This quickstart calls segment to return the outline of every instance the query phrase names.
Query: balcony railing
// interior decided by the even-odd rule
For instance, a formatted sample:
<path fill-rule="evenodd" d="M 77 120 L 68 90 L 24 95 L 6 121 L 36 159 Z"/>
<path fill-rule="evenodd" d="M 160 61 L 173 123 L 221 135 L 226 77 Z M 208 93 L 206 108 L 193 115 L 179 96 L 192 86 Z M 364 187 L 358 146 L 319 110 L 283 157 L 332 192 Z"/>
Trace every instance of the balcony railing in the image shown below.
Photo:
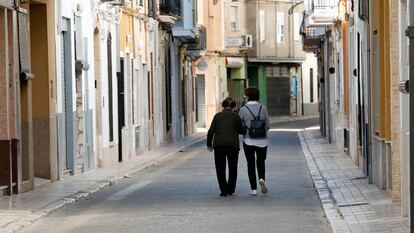
<path fill-rule="evenodd" d="M 305 51 L 314 51 L 318 49 L 323 38 L 325 33 L 325 28 L 323 27 L 309 27 L 303 28 L 302 26 L 300 34 L 302 35 L 303 41 L 303 47 Z"/>
<path fill-rule="evenodd" d="M 312 3 L 312 9 L 319 9 L 334 8 L 338 6 L 338 1 L 336 0 L 313 0 Z"/>
<path fill-rule="evenodd" d="M 181 0 L 160 0 L 160 14 L 163 15 L 177 16 L 181 16 Z"/>
<path fill-rule="evenodd" d="M 308 27 L 301 32 L 302 36 L 306 39 L 319 39 L 324 36 L 324 33 L 325 31 L 323 27 Z"/>

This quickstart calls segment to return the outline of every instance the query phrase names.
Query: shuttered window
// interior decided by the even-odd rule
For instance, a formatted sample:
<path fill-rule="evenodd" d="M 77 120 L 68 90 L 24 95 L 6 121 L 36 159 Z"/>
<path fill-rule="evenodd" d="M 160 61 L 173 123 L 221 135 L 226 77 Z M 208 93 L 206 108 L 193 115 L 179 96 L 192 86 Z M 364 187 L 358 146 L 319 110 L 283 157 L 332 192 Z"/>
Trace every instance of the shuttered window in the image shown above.
<path fill-rule="evenodd" d="M 80 61 L 84 60 L 83 38 L 81 19 L 82 18 L 78 15 L 76 13 L 74 18 L 75 20 L 75 52 L 76 60 Z"/>
<path fill-rule="evenodd" d="M 27 13 L 19 11 L 18 14 L 18 27 L 19 39 L 20 69 L 21 77 L 27 80 L 34 78 L 33 74 L 31 74 L 31 62 L 29 54 L 28 45 L 27 15 L 28 17 Z"/>
<path fill-rule="evenodd" d="M 114 128 L 113 115 L 113 94 L 112 85 L 113 87 L 112 78 L 112 40 L 110 32 L 108 35 L 107 42 L 107 56 L 108 86 L 108 98 L 109 118 L 109 140 L 110 142 L 114 141 L 114 133 L 113 126 Z"/>
<path fill-rule="evenodd" d="M 260 10 L 259 13 L 259 26 L 260 42 L 265 41 L 266 37 L 265 39 L 266 34 L 265 19 L 265 12 L 264 10 Z"/>
<path fill-rule="evenodd" d="M 4 6 L 8 8 L 12 8 L 13 6 L 13 0 L 0 0 L 0 6 Z"/>
<path fill-rule="evenodd" d="M 277 33 L 276 37 L 277 43 L 283 43 L 284 41 L 284 30 L 285 32 L 284 23 L 284 13 L 282 12 L 277 12 L 277 30 L 276 28 Z"/>

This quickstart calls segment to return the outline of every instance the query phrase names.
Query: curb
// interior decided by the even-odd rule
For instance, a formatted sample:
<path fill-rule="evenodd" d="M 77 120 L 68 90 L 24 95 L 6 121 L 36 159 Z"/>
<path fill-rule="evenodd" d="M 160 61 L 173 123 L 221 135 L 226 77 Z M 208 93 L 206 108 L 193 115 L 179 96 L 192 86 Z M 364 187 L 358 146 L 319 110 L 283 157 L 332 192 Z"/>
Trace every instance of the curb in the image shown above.
<path fill-rule="evenodd" d="M 25 216 L 17 221 L 11 222 L 6 225 L 2 228 L 0 228 L 0 233 L 13 233 L 18 232 L 22 230 L 26 227 L 31 225 L 43 217 L 49 216 L 50 215 L 81 200 L 89 198 L 92 195 L 109 186 L 114 185 L 124 179 L 145 170 L 150 167 L 156 166 L 172 156 L 185 149 L 191 146 L 204 140 L 204 135 L 184 145 L 166 154 L 161 157 L 155 158 L 141 165 L 121 172 L 116 175 L 108 177 L 104 180 L 99 181 L 88 188 L 88 190 L 80 191 L 72 195 L 68 196 L 49 204 L 39 211 L 34 212 L 30 212 Z"/>
<path fill-rule="evenodd" d="M 298 134 L 307 165 L 309 170 L 320 200 L 322 208 L 329 223 L 334 233 L 339 232 L 343 233 L 351 231 L 346 222 L 340 211 L 336 201 L 332 194 L 332 192 L 329 188 L 326 180 L 322 176 L 318 166 L 315 161 L 304 136 L 303 132 L 299 132 Z"/>

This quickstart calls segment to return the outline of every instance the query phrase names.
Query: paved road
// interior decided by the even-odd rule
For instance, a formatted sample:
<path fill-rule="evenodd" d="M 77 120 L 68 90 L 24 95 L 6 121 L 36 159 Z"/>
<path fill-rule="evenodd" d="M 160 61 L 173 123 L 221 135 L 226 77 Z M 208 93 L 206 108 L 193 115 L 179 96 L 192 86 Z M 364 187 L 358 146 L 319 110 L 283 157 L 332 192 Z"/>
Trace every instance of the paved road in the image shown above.
<path fill-rule="evenodd" d="M 238 184 L 235 195 L 230 197 L 220 197 L 215 173 L 212 153 L 206 151 L 204 142 L 196 144 L 162 164 L 151 168 L 104 190 L 96 194 L 87 200 L 83 200 L 49 217 L 43 219 L 22 232 L 70 232 L 83 233 L 98 232 L 102 233 L 111 232 L 175 232 L 179 233 L 192 232 L 233 232 L 237 233 L 250 232 L 313 232 L 318 233 L 331 231 L 323 215 L 318 197 L 314 188 L 302 154 L 297 133 L 280 129 L 295 129 L 315 125 L 317 121 L 311 120 L 297 122 L 281 123 L 273 125 L 280 130 L 272 130 L 270 138 L 271 143 L 267 163 L 267 179 L 269 194 L 252 197 L 248 195 L 249 190 L 244 153 L 240 152 Z"/>

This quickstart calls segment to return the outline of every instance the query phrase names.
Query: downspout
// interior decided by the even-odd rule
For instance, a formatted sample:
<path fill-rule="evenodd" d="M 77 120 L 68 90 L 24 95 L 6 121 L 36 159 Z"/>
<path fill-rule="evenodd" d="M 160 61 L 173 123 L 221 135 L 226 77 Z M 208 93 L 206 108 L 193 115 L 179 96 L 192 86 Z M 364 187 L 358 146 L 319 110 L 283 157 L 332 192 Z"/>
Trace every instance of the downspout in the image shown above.
<path fill-rule="evenodd" d="M 410 84 L 409 82 L 410 90 L 409 89 L 410 97 L 410 145 L 414 145 L 414 86 L 414 0 L 409 1 L 410 7 L 410 24 L 405 34 L 409 37 L 409 63 L 410 67 L 409 70 Z M 414 172 L 414 149 L 410 147 L 410 160 L 409 164 L 410 180 L 410 232 L 413 233 L 414 231 Z"/>

